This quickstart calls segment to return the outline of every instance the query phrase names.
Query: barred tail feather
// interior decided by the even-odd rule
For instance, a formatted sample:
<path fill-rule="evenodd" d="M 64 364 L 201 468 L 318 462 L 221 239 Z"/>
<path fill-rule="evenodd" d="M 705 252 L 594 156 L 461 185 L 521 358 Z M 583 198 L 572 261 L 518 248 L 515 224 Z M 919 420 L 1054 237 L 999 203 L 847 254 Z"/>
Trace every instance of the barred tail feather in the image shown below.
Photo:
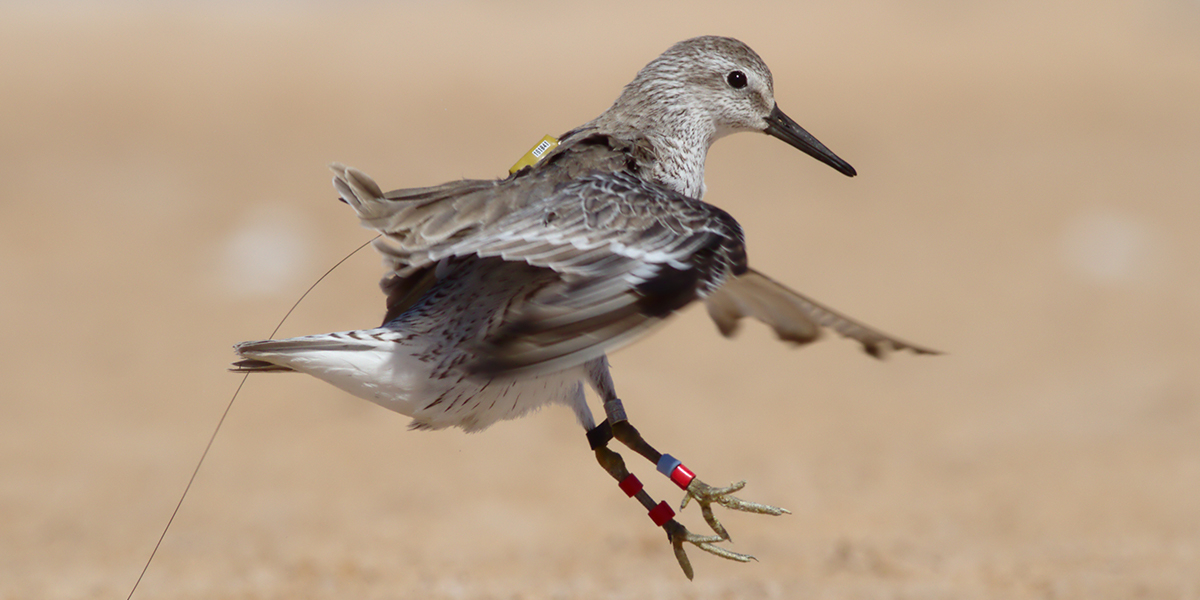
<path fill-rule="evenodd" d="M 416 408 L 411 402 L 428 387 L 428 373 L 419 368 L 420 362 L 413 357 L 413 348 L 406 344 L 406 334 L 387 327 L 307 336 L 287 339 L 243 342 L 234 347 L 241 360 L 232 364 L 231 371 L 247 373 L 295 371 L 311 375 L 354 395 L 370 400 L 387 408 L 411 416 Z"/>

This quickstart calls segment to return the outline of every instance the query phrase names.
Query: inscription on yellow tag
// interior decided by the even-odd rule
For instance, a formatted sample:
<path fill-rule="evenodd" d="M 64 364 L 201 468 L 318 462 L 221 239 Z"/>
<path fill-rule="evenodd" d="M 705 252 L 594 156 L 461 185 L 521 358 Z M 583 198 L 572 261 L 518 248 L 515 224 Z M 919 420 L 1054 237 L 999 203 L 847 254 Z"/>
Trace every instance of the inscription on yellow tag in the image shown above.
<path fill-rule="evenodd" d="M 547 153 L 559 144 L 558 140 L 550 135 L 546 135 L 528 152 L 510 168 L 509 173 L 513 174 L 525 167 L 533 165 L 540 161 Z"/>

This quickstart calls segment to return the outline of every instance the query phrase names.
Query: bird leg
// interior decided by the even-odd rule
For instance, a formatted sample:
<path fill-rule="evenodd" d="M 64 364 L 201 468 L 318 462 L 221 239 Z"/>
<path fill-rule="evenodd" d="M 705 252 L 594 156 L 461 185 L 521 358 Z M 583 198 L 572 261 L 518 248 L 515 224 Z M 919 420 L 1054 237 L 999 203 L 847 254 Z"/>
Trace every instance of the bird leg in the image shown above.
<path fill-rule="evenodd" d="M 714 532 L 724 539 L 732 541 L 727 531 L 715 517 L 711 505 L 715 503 L 732 510 L 777 516 L 790 512 L 782 508 L 744 500 L 732 495 L 746 486 L 746 481 L 740 481 L 725 487 L 713 487 L 700 480 L 686 467 L 679 460 L 668 454 L 659 453 L 645 441 L 637 430 L 626 420 L 611 425 L 614 437 L 655 464 L 658 471 L 664 474 L 686 492 L 680 504 L 680 511 L 694 498 L 701 508 L 702 515 Z"/>
<path fill-rule="evenodd" d="M 655 524 L 664 528 L 673 547 L 675 555 L 686 577 L 690 580 L 694 578 L 694 572 L 683 546 L 684 542 L 691 543 L 706 551 L 722 557 L 743 562 L 753 560 L 752 556 L 736 553 L 714 545 L 727 539 L 720 536 L 701 536 L 690 532 L 674 518 L 675 513 L 666 502 L 657 502 L 644 490 L 641 482 L 627 470 L 622 457 L 616 452 L 609 449 L 606 445 L 611 436 L 611 430 L 606 421 L 587 433 L 591 442 L 598 461 L 605 470 L 617 481 L 620 488 L 630 497 L 634 497 L 648 510 L 648 514 Z M 607 438 L 596 434 L 607 432 Z M 596 445 L 598 439 L 604 440 Z"/>
<path fill-rule="evenodd" d="M 789 512 L 781 508 L 742 500 L 731 495 L 744 487 L 745 481 L 722 488 L 715 488 L 702 482 L 678 460 L 658 452 L 645 441 L 633 426 L 629 424 L 619 399 L 613 397 L 605 401 L 606 420 L 587 432 L 588 440 L 600 464 L 618 483 L 620 488 L 630 497 L 635 497 L 648 511 L 655 524 L 665 529 L 677 559 L 686 576 L 691 580 L 694 573 L 683 546 L 684 542 L 692 544 L 707 552 L 727 559 L 745 562 L 756 560 L 753 556 L 730 551 L 714 544 L 732 540 L 727 531 L 715 517 L 711 505 L 715 503 L 731 509 L 764 514 L 778 515 Z M 705 520 L 717 535 L 703 536 L 692 533 L 674 519 L 674 511 L 664 502 L 656 503 L 644 490 L 640 481 L 628 471 L 621 456 L 606 446 L 614 437 L 655 464 L 659 470 L 686 492 L 680 510 L 692 499 L 696 499 Z"/>

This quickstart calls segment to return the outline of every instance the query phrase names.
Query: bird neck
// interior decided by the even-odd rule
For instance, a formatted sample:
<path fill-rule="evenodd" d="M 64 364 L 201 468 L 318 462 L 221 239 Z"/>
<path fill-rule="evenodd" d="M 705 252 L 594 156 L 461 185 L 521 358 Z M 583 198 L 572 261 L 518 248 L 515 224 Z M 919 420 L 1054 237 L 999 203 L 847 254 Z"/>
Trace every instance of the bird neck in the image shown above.
<path fill-rule="evenodd" d="M 677 135 L 651 135 L 647 136 L 654 148 L 656 159 L 651 172 L 657 182 L 689 197 L 701 199 L 706 191 L 704 172 L 707 152 L 712 143 L 701 132 L 675 132 Z"/>
<path fill-rule="evenodd" d="M 711 120 L 694 107 L 680 106 L 675 110 L 647 109 L 650 103 L 624 104 L 620 101 L 591 123 L 597 132 L 627 139 L 644 139 L 652 145 L 651 164 L 642 166 L 654 181 L 689 197 L 701 199 L 705 192 L 704 171 L 707 153 L 718 134 Z"/>

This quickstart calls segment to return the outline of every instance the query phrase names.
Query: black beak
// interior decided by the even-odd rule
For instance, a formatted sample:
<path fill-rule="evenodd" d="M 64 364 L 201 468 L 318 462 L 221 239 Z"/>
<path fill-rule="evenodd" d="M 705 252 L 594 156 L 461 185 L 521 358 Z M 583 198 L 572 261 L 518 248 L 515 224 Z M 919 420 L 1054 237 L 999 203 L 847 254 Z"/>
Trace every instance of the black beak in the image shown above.
<path fill-rule="evenodd" d="M 777 105 L 766 119 L 767 127 L 763 130 L 767 134 L 782 140 L 820 161 L 832 167 L 843 174 L 851 177 L 856 175 L 855 169 L 835 154 L 780 110 Z"/>

